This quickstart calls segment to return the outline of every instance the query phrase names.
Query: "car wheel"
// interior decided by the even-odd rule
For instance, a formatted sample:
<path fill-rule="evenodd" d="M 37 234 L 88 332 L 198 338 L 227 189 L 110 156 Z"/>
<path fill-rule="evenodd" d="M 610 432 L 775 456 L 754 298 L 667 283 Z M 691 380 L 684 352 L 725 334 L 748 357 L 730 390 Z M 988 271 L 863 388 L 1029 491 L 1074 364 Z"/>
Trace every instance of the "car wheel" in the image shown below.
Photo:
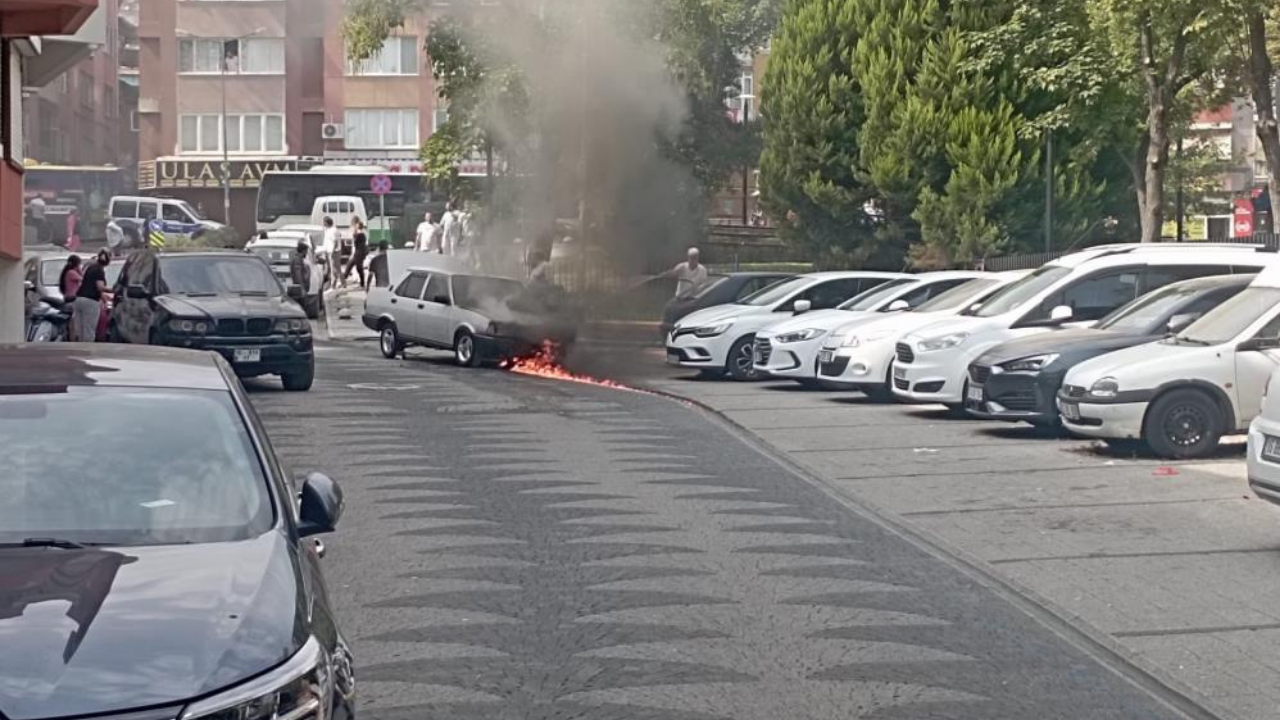
<path fill-rule="evenodd" d="M 754 368 L 754 336 L 747 336 L 738 340 L 732 345 L 728 355 L 726 371 L 733 380 L 743 382 L 751 382 L 760 379 L 760 372 Z"/>
<path fill-rule="evenodd" d="M 397 329 L 394 323 L 390 322 L 385 322 L 380 331 L 379 342 L 380 350 L 383 356 L 388 359 L 395 359 L 403 350 L 403 346 L 399 338 Z"/>
<path fill-rule="evenodd" d="M 293 392 L 307 391 L 312 387 L 314 379 L 314 365 L 309 365 L 306 369 L 298 372 L 282 374 L 281 378 L 283 387 L 286 391 Z"/>
<path fill-rule="evenodd" d="M 479 356 L 476 350 L 475 338 L 468 330 L 462 330 L 457 333 L 454 343 L 454 351 L 455 361 L 459 366 L 466 367 L 477 367 L 479 364 Z"/>
<path fill-rule="evenodd" d="M 970 417 L 963 402 L 956 404 L 946 404 L 949 417 L 957 419 L 968 419 Z M 967 379 L 962 386 L 961 398 L 968 397 L 969 387 L 969 383 Z"/>
<path fill-rule="evenodd" d="M 1186 389 L 1172 391 L 1161 396 L 1149 406 L 1143 429 L 1144 439 L 1154 452 L 1161 457 L 1173 459 L 1188 459 L 1205 457 L 1216 449 L 1223 432 L 1223 420 L 1221 410 L 1212 398 L 1199 390 Z"/>

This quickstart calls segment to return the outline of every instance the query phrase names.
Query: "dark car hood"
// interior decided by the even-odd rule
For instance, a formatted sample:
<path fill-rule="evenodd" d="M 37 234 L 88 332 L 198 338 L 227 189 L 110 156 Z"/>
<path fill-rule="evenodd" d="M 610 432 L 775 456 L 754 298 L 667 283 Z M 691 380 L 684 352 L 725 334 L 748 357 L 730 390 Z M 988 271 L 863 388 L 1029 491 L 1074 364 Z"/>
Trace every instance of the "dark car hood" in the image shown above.
<path fill-rule="evenodd" d="M 0 715 L 13 720 L 84 715 L 179 703 L 240 682 L 275 666 L 293 654 L 306 639 L 306 614 L 297 562 L 287 539 L 277 531 L 241 542 L 107 549 L 0 549 Z"/>
<path fill-rule="evenodd" d="M 202 296 L 164 295 L 156 298 L 155 302 L 166 311 L 175 316 L 186 318 L 206 317 L 210 319 L 245 318 L 260 317 L 305 319 L 305 312 L 287 297 L 261 297 L 230 295 Z"/>
<path fill-rule="evenodd" d="M 1051 331 L 1004 343 L 993 348 L 979 358 L 977 364 L 991 366 L 1022 358 L 1049 353 L 1055 353 L 1066 356 L 1092 356 L 1141 344 L 1159 339 L 1155 336 L 1090 329 L 1070 329 Z"/>

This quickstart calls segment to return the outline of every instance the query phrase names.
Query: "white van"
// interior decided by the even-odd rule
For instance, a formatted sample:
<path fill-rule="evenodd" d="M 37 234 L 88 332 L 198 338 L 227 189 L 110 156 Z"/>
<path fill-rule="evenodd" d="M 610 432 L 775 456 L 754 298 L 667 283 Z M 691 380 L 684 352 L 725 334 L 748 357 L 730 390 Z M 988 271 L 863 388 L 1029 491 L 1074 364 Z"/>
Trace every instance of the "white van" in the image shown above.
<path fill-rule="evenodd" d="M 961 409 L 968 391 L 967 369 L 971 363 L 994 345 L 1066 325 L 1088 326 L 1137 297 L 1174 282 L 1205 276 L 1258 272 L 1277 261 L 1276 254 L 1259 252 L 1254 245 L 1206 244 L 1169 244 L 1099 246 L 1055 260 L 991 297 L 977 309 L 914 331 L 898 340 L 892 374 L 894 392 L 899 400 L 914 403 L 940 403 Z"/>
<path fill-rule="evenodd" d="M 1243 433 L 1259 414 L 1267 382 L 1280 363 L 1280 263 L 1264 269 L 1249 287 L 1212 310 L 1178 334 L 1153 343 L 1128 348 L 1083 362 L 1068 371 L 1057 399 L 1064 426 L 1078 434 L 1120 443 L 1142 439 L 1160 456 L 1177 459 L 1203 457 L 1215 451 L 1221 435 Z"/>
<path fill-rule="evenodd" d="M 358 196 L 322 196 L 314 200 L 311 216 L 311 225 L 323 225 L 324 217 L 331 217 L 342 238 L 349 239 L 354 235 L 353 227 L 356 219 L 367 221 L 368 215 L 363 199 Z"/>
<path fill-rule="evenodd" d="M 224 227 L 222 224 L 205 218 L 187 202 L 181 199 L 140 196 L 112 196 L 109 205 L 109 217 L 121 230 L 141 233 L 141 228 L 147 221 L 159 219 L 163 224 L 165 236 L 190 236 L 206 230 L 215 230 Z"/>

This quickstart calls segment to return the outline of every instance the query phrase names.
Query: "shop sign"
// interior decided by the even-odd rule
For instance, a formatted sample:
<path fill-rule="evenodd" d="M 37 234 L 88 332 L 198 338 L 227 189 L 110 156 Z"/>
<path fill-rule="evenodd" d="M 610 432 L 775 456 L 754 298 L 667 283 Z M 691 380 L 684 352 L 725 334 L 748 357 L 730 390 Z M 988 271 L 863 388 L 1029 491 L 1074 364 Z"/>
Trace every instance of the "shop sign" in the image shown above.
<path fill-rule="evenodd" d="M 139 189 L 202 188 L 218 189 L 222 187 L 223 163 L 216 159 L 163 159 L 152 161 L 146 161 L 139 164 Z M 234 189 L 258 188 L 264 175 L 269 172 L 286 172 L 300 170 L 298 159 L 278 159 L 274 160 L 233 160 L 228 163 L 229 186 Z"/>

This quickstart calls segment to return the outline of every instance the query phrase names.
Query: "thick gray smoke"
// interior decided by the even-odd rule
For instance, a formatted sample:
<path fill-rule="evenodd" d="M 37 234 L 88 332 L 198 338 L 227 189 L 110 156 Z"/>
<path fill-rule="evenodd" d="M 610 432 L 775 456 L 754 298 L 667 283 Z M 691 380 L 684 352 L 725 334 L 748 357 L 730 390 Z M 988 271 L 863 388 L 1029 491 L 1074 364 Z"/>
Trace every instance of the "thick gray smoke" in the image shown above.
<path fill-rule="evenodd" d="M 492 201 L 496 221 L 487 232 L 486 243 L 501 245 L 521 236 L 529 246 L 559 226 L 558 237 L 566 236 L 567 221 L 585 220 L 585 227 L 577 232 L 575 257 L 584 249 L 593 266 L 607 264 L 622 272 L 644 272 L 674 264 L 699 230 L 701 204 L 696 184 L 686 168 L 663 155 L 663 145 L 676 140 L 686 115 L 686 96 L 665 65 L 667 51 L 645 27 L 644 13 L 653 12 L 652 3 L 634 0 L 522 0 L 504 3 L 500 21 L 467 25 L 492 52 L 519 68 L 530 90 L 532 109 L 525 117 L 498 110 L 486 112 L 483 120 L 509 154 L 509 176 L 497 184 Z"/>

